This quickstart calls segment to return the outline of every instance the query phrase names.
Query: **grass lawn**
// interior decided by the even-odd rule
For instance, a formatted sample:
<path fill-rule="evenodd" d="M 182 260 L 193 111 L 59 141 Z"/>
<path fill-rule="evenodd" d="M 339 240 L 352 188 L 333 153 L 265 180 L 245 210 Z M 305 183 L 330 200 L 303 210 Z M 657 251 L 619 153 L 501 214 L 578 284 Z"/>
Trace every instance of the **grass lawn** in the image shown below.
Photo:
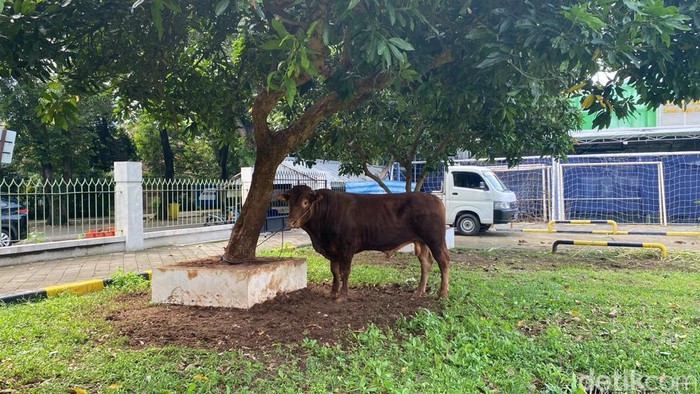
<path fill-rule="evenodd" d="M 522 250 L 463 250 L 453 255 L 450 294 L 439 311 L 422 310 L 415 316 L 398 320 L 390 329 L 371 326 L 361 332 L 347 332 L 348 340 L 342 345 L 326 345 L 308 339 L 292 347 L 280 345 L 265 355 L 252 356 L 244 348 L 230 352 L 176 346 L 136 348 L 125 346 L 126 339 L 117 335 L 102 311 L 113 308 L 119 295 L 149 286 L 134 275 L 120 274 L 116 285 L 98 293 L 81 296 L 65 295 L 39 302 L 0 307 L 0 393 L 110 393 L 349 392 L 494 392 L 515 393 L 538 392 L 584 392 L 591 387 L 626 392 L 650 391 L 700 392 L 700 254 L 672 254 L 668 260 L 659 260 L 655 253 L 611 251 L 568 251 L 553 255 L 545 252 Z M 399 256 L 387 264 L 363 254 L 355 258 L 350 283 L 413 283 L 419 275 L 419 264 L 413 257 Z M 329 281 L 328 263 L 308 248 L 289 252 L 307 258 L 309 281 Z M 435 288 L 440 282 L 435 265 L 429 283 Z"/>

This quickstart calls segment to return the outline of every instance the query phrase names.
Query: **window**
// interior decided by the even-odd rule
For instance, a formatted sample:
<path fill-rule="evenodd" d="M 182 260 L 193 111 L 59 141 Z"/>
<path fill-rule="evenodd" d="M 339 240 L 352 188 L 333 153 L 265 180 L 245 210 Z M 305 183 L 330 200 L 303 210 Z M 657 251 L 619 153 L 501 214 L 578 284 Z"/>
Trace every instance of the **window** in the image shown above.
<path fill-rule="evenodd" d="M 482 177 L 478 174 L 470 172 L 454 172 L 453 174 L 454 186 L 457 187 L 467 188 L 480 189 L 480 185 L 483 181 L 484 183 L 485 190 L 489 190 L 488 189 Z"/>

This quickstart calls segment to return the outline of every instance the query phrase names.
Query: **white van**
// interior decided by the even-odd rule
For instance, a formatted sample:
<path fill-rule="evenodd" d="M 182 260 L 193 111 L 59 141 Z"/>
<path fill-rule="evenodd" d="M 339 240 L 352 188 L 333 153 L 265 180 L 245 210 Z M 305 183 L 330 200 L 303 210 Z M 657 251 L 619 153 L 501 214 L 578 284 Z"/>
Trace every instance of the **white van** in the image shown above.
<path fill-rule="evenodd" d="M 494 172 L 487 168 L 476 166 L 449 166 L 444 176 L 443 191 L 435 194 L 441 196 L 445 205 L 447 224 L 453 226 L 460 235 L 474 235 L 488 230 L 493 224 L 508 223 L 516 219 L 518 211 L 515 193 L 507 189 Z"/>

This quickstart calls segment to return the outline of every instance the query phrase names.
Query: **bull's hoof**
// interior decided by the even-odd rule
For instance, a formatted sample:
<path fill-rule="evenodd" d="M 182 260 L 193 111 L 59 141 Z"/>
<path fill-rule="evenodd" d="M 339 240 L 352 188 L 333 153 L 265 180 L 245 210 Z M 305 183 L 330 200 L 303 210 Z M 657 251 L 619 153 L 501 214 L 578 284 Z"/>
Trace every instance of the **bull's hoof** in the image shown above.
<path fill-rule="evenodd" d="M 337 297 L 336 296 L 335 302 L 338 303 L 344 303 L 346 302 L 348 298 L 347 295 L 341 295 Z"/>
<path fill-rule="evenodd" d="M 417 290 L 413 292 L 411 298 L 420 298 L 424 296 L 426 292 Z"/>

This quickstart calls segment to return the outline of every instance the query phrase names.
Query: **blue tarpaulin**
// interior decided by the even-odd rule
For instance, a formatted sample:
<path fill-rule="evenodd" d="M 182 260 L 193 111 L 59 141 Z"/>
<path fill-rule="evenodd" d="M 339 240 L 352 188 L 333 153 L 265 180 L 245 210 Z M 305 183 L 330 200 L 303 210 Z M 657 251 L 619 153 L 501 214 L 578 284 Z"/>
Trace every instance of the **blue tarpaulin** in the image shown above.
<path fill-rule="evenodd" d="M 345 182 L 345 192 L 364 194 L 382 194 L 387 193 L 374 181 L 360 181 L 356 182 Z M 384 184 L 390 189 L 392 193 L 400 193 L 405 192 L 405 181 L 394 181 L 384 180 Z M 412 183 L 412 190 L 416 183 Z"/>

